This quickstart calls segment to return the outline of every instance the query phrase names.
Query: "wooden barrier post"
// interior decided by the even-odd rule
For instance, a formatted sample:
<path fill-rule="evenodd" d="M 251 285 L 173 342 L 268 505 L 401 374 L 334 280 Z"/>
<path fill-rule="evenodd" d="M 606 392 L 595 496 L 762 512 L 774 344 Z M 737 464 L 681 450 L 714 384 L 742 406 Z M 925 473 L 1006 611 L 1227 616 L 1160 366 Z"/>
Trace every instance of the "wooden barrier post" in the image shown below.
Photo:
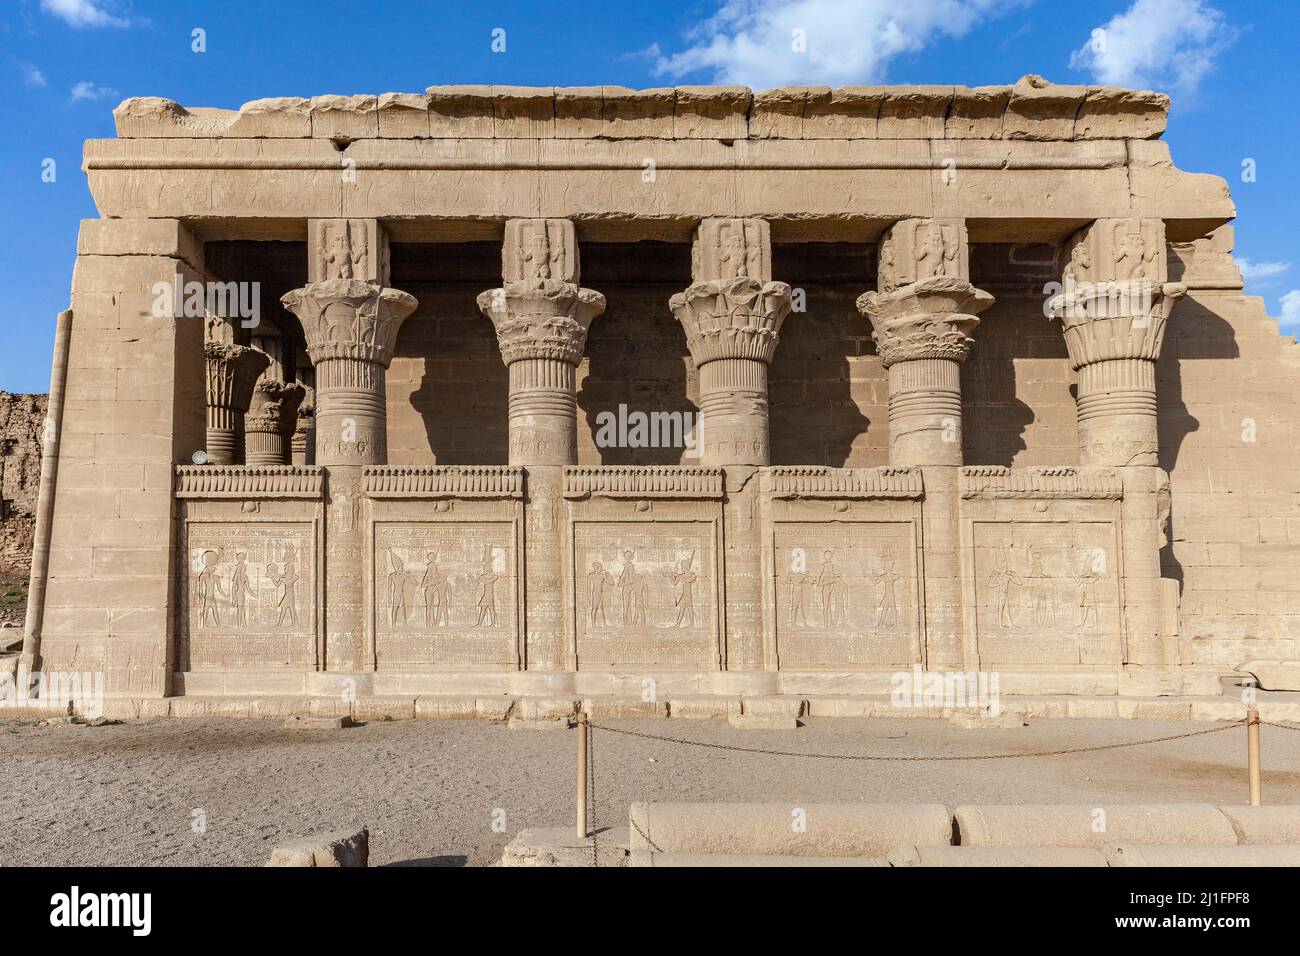
<path fill-rule="evenodd" d="M 589 728 L 585 711 L 578 711 L 578 750 L 576 786 L 576 831 L 579 839 L 585 840 L 588 836 L 587 821 L 588 791 L 588 756 Z"/>
<path fill-rule="evenodd" d="M 1249 709 L 1247 719 L 1248 751 L 1249 797 L 1251 806 L 1259 806 L 1261 802 L 1260 757 L 1260 720 L 1258 711 L 1254 709 Z"/>

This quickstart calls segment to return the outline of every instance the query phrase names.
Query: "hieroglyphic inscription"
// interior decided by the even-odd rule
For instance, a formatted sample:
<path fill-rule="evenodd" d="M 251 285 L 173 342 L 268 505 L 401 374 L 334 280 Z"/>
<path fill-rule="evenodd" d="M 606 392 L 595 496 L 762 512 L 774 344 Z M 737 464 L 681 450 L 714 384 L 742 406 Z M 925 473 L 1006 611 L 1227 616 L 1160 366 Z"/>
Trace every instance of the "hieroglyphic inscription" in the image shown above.
<path fill-rule="evenodd" d="M 981 666 L 1051 664 L 1105 665 L 1118 663 L 1120 655 L 1120 620 L 1114 524 L 1108 521 L 1089 522 L 975 522 L 973 526 L 974 564 L 978 643 Z"/>
<path fill-rule="evenodd" d="M 517 572 L 510 522 L 471 523 L 448 521 L 396 525 L 380 524 L 375 527 L 373 592 L 374 596 L 377 668 L 404 666 L 513 667 L 517 656 Z"/>
<path fill-rule="evenodd" d="M 575 584 L 579 666 L 649 665 L 715 667 L 717 659 L 714 535 L 712 524 L 684 521 L 579 523 L 575 525 Z"/>
<path fill-rule="evenodd" d="M 306 523 L 192 523 L 187 526 L 186 560 L 181 581 L 186 604 L 183 610 L 183 647 L 187 648 L 189 669 L 254 669 L 279 666 L 306 667 L 314 666 L 316 619 L 316 560 L 314 528 Z"/>
<path fill-rule="evenodd" d="M 774 561 L 779 656 L 782 668 L 864 665 L 908 665 L 919 660 L 915 546 L 911 522 L 780 523 L 774 532 Z"/>

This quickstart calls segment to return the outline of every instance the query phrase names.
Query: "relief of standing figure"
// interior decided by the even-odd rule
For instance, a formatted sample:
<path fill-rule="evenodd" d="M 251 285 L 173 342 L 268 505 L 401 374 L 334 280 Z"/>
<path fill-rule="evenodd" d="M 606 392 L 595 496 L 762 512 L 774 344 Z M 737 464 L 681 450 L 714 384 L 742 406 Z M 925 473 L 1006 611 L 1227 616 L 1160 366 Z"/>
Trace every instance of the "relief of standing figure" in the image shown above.
<path fill-rule="evenodd" d="M 297 604 L 297 585 L 300 579 L 296 571 L 294 562 L 286 560 L 282 574 L 274 563 L 267 566 L 268 576 L 278 589 L 277 600 L 278 613 L 276 627 L 283 627 L 287 622 L 290 627 L 296 627 L 298 623 Z"/>
<path fill-rule="evenodd" d="M 684 626 L 695 627 L 695 616 L 693 588 L 698 576 L 693 569 L 694 551 L 690 557 L 681 561 L 677 571 L 669 575 L 676 590 L 675 605 L 678 611 L 675 626 L 680 627 Z"/>
<path fill-rule="evenodd" d="M 199 608 L 199 627 L 207 627 L 210 619 L 212 627 L 221 627 L 218 602 L 218 598 L 227 596 L 217 572 L 218 552 L 209 550 L 203 552 L 201 557 L 202 569 L 196 581 L 196 603 Z"/>

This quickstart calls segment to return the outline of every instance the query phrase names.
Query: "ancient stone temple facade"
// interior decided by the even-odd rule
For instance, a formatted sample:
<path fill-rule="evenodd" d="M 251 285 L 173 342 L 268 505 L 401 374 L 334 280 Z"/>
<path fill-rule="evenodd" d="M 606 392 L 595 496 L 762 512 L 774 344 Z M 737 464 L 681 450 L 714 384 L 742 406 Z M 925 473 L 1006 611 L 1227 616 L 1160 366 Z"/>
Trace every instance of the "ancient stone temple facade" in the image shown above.
<path fill-rule="evenodd" d="M 1222 179 L 1179 171 L 1161 140 L 1169 102 L 1158 94 L 1050 84 L 1031 76 L 1011 87 L 675 88 L 432 87 L 427 93 L 253 101 L 238 110 L 187 109 L 164 99 L 129 99 L 116 112 L 118 138 L 86 143 L 85 168 L 101 218 L 82 223 L 69 310 L 60 316 L 25 660 L 37 668 L 106 671 L 108 694 L 121 698 L 380 699 L 627 697 L 840 699 L 888 693 L 898 671 L 998 671 L 1003 694 L 1153 695 L 1218 693 L 1220 678 L 1250 660 L 1300 657 L 1300 436 L 1295 425 L 1300 353 L 1243 287 L 1231 255 L 1233 206 Z"/>

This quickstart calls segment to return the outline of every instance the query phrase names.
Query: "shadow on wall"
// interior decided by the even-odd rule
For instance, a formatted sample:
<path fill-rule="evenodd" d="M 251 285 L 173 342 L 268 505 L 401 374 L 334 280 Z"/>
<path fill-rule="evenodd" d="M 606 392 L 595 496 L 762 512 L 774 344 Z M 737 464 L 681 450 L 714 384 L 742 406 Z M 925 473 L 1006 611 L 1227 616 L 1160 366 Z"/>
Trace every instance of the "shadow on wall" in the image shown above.
<path fill-rule="evenodd" d="M 771 462 L 775 464 L 865 467 L 887 464 L 887 376 L 876 355 L 869 320 L 856 310 L 856 297 L 875 286 L 876 247 L 865 243 L 803 243 L 773 245 L 773 276 L 793 286 L 797 308 L 800 290 L 805 298 L 805 311 L 791 313 L 784 325 L 769 376 Z M 882 427 L 871 429 L 873 420 Z"/>
<path fill-rule="evenodd" d="M 685 453 L 683 437 L 697 420 L 698 408 L 687 396 L 698 387 L 682 328 L 668 309 L 668 299 L 680 289 L 666 284 L 659 286 L 608 286 L 604 290 L 608 303 L 606 313 L 594 322 L 588 334 L 587 360 L 577 395 L 580 420 L 578 440 L 579 462 L 606 465 L 697 465 L 700 460 Z M 654 419 L 668 428 L 651 428 L 639 435 L 635 429 L 639 418 L 665 414 L 667 418 Z M 612 419 L 615 428 L 601 428 Z M 626 427 L 618 429 L 620 418 Z"/>
<path fill-rule="evenodd" d="M 1182 446 L 1189 435 L 1200 429 L 1201 423 L 1191 412 L 1184 398 L 1183 362 L 1201 359 L 1233 359 L 1241 356 L 1232 326 L 1211 308 L 1189 295 L 1177 305 L 1166 327 L 1165 338 L 1157 368 L 1159 466 L 1170 475 L 1174 474 Z M 1168 535 L 1160 556 L 1163 576 L 1177 580 L 1181 591 L 1184 581 L 1184 571 L 1174 552 L 1173 542 L 1177 536 L 1177 497 L 1172 499 Z M 1222 384 L 1225 396 L 1234 383 L 1225 380 Z"/>

